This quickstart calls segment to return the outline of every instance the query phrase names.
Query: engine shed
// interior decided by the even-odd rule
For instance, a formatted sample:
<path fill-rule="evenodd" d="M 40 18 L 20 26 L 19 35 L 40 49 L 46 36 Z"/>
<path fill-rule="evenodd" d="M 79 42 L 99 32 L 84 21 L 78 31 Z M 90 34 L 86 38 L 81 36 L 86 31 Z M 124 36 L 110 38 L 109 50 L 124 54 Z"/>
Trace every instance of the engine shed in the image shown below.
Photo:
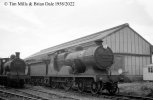
<path fill-rule="evenodd" d="M 74 51 L 78 49 L 85 49 L 96 45 L 95 41 L 97 40 L 101 40 L 103 41 L 103 45 L 107 47 L 108 46 L 112 49 L 115 56 L 114 63 L 112 67 L 111 68 L 112 71 L 111 74 L 116 74 L 120 73 L 125 77 L 132 81 L 141 80 L 143 79 L 143 67 L 147 65 L 152 63 L 152 45 L 139 34 L 126 23 L 115 27 L 86 36 L 72 41 L 68 42 L 52 47 L 42 50 L 41 51 L 34 54 L 25 59 L 27 62 L 31 62 L 31 63 L 40 61 L 41 60 L 43 61 L 49 59 L 55 51 L 57 51 L 61 52 L 66 50 L 67 51 Z"/>

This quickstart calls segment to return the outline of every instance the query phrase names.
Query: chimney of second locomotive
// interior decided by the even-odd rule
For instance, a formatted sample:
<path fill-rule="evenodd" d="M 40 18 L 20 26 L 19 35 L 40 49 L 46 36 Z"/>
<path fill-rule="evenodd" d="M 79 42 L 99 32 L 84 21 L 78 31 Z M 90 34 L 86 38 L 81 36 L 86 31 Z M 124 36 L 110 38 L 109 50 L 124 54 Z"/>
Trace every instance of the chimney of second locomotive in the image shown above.
<path fill-rule="evenodd" d="M 16 58 L 20 58 L 20 52 L 16 52 Z"/>
<path fill-rule="evenodd" d="M 99 39 L 94 42 L 98 45 L 102 45 L 103 41 L 100 39 Z"/>

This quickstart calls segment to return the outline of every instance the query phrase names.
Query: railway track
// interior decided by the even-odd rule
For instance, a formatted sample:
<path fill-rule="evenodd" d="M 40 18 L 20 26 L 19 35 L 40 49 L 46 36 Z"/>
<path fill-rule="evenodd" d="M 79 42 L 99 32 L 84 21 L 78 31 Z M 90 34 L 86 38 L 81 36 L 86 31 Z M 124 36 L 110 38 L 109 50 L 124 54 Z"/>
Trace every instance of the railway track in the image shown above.
<path fill-rule="evenodd" d="M 100 94 L 101 93 L 93 95 L 94 94 L 92 94 L 88 91 L 83 92 L 81 93 L 79 92 L 75 89 L 72 90 L 72 88 L 70 91 L 66 91 L 62 89 L 56 89 L 46 88 L 45 86 L 44 90 L 34 88 L 18 89 L 13 89 L 13 91 L 16 91 L 16 92 L 8 92 L 10 89 L 7 89 L 0 90 L 0 100 L 59 100 L 59 99 L 66 100 L 81 100 L 81 99 L 76 97 L 72 97 L 70 96 L 71 94 L 90 98 L 93 97 L 95 97 L 100 99 L 104 99 L 119 100 L 153 100 L 153 98 L 149 97 L 134 96 L 130 95 L 119 94 L 113 95 L 113 96 L 106 93 Z M 55 93 L 59 91 L 60 91 L 61 93 L 65 93 L 70 94 L 69 96 L 57 94 Z M 47 91 L 51 90 L 56 92 L 48 92 Z M 44 94 L 48 95 L 48 97 L 46 96 L 41 96 Z M 16 98 L 14 99 L 12 99 L 12 98 Z M 15 93 L 17 92 L 18 92 L 19 93 Z M 11 87 L 11 91 L 12 89 Z M 9 90 L 7 91 L 5 90 Z M 10 98 L 11 98 L 11 99 L 8 99 Z"/>
<path fill-rule="evenodd" d="M 146 97 L 138 96 L 126 95 L 118 94 L 115 96 L 121 97 L 125 97 L 130 98 L 126 100 L 130 100 L 133 99 L 136 100 L 153 100 L 153 98 L 151 97 Z"/>
<path fill-rule="evenodd" d="M 0 99 L 3 100 L 38 100 L 38 98 L 31 97 L 23 95 L 17 93 L 9 92 L 5 90 L 0 90 Z"/>
<path fill-rule="evenodd" d="M 70 93 L 74 93 L 78 95 L 87 96 L 91 96 L 91 95 L 95 97 L 101 98 L 102 99 L 107 98 L 105 99 L 118 100 L 153 100 L 153 98 L 151 97 L 146 97 L 138 96 L 130 95 L 118 94 L 114 95 L 110 95 L 107 93 L 106 92 L 101 94 L 102 93 L 96 94 L 92 95 L 94 94 L 92 94 L 88 91 L 83 92 L 81 93 L 79 92 L 75 89 L 72 90 L 72 88 L 70 91 L 66 91 L 61 89 L 53 89 L 51 90 L 55 90 L 65 93 L 65 92 Z"/>
<path fill-rule="evenodd" d="M 37 87 L 31 88 L 31 87 L 27 89 L 31 90 L 35 92 L 39 92 L 38 91 L 42 93 L 49 94 L 54 94 L 56 97 L 56 95 L 60 95 L 60 99 L 61 98 L 68 100 L 73 100 L 71 99 L 76 100 L 102 100 L 95 97 L 90 97 L 92 96 L 88 97 L 87 95 L 83 97 L 84 96 L 81 96 L 79 92 L 76 92 L 76 93 L 73 91 L 65 91 L 61 89 L 52 89 L 52 90 L 48 87 Z M 104 99 L 107 100 L 111 100 L 109 99 Z"/>
<path fill-rule="evenodd" d="M 153 98 L 149 97 L 145 97 L 139 96 L 128 95 L 120 94 L 110 95 L 107 93 L 99 94 L 101 93 L 98 94 L 92 95 L 100 98 L 106 98 L 114 100 L 153 100 Z M 81 93 L 81 95 L 90 95 L 92 94 L 88 92 L 85 92 Z"/>
<path fill-rule="evenodd" d="M 95 96 L 102 98 L 106 98 L 116 100 L 153 100 L 153 98 L 149 97 L 145 97 L 139 96 L 128 95 L 120 94 L 110 95 L 107 93 L 103 93 L 102 95 L 100 94 L 92 95 Z M 85 95 L 91 95 L 91 93 L 84 92 Z"/>
<path fill-rule="evenodd" d="M 79 100 L 74 98 L 63 96 L 61 96 L 56 94 L 48 93 L 44 91 L 37 90 L 31 89 L 17 89 L 5 87 L 0 87 L 0 100 L 60 100 L 58 99 L 66 100 Z"/>
<path fill-rule="evenodd" d="M 61 95 L 55 94 L 57 93 L 52 93 L 40 90 L 36 89 L 29 88 L 29 90 L 31 90 L 37 92 L 44 93 L 49 95 L 53 95 L 58 97 L 61 98 L 68 100 L 81 100 L 77 98 L 72 97 L 74 98 L 70 97 Z"/>

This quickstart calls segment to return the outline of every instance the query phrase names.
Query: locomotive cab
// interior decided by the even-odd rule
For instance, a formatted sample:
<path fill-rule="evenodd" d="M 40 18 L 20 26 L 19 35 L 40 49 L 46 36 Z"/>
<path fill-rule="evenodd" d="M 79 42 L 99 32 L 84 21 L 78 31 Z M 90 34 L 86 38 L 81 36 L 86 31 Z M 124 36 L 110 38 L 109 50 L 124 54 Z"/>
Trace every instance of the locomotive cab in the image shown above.
<path fill-rule="evenodd" d="M 0 58 L 0 75 L 3 75 L 4 69 L 3 67 L 5 63 L 9 61 L 9 58 Z"/>

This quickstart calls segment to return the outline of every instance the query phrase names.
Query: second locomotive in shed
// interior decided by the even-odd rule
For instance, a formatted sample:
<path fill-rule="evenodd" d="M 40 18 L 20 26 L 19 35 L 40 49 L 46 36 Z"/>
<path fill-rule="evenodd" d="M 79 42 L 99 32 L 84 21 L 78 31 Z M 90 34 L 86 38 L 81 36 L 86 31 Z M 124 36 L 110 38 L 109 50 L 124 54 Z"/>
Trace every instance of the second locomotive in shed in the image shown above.
<path fill-rule="evenodd" d="M 18 52 L 16 52 L 16 55 L 11 55 L 11 57 L 9 58 L 0 58 L 0 84 L 5 86 L 16 87 L 23 87 L 25 83 L 25 80 L 29 78 L 25 73 L 26 65 L 26 64 L 20 57 L 20 53 Z"/>

